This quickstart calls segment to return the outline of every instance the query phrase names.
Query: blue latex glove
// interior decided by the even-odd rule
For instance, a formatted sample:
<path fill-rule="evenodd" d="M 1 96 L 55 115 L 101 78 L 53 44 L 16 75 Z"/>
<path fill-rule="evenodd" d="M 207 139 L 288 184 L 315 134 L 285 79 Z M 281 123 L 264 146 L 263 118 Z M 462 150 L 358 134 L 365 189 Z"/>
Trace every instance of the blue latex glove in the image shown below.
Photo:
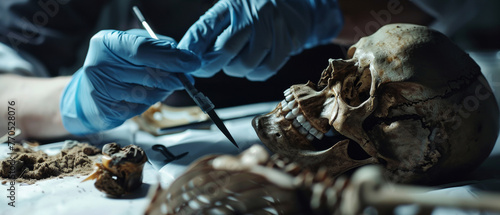
<path fill-rule="evenodd" d="M 257 81 L 263 81 L 275 74 L 286 62 L 290 56 L 300 53 L 304 49 L 331 42 L 334 37 L 338 34 L 343 24 L 342 15 L 336 0 L 220 0 L 192 26 L 181 40 L 178 47 L 191 50 L 202 57 L 202 67 L 192 75 L 200 77 L 210 77 L 222 69 L 228 75 L 238 77 L 245 77 L 250 80 Z"/>
<path fill-rule="evenodd" d="M 93 133 L 119 126 L 126 120 L 143 112 L 153 104 L 163 100 L 175 90 L 183 89 L 183 86 L 174 73 L 179 72 L 191 72 L 199 68 L 201 63 L 198 57 L 188 50 L 181 50 L 176 48 L 176 42 L 172 39 L 164 36 L 157 40 L 149 37 L 146 31 L 137 29 L 128 31 L 104 30 L 94 35 L 90 42 L 89 49 L 83 67 L 76 72 L 62 94 L 60 107 L 63 123 L 66 129 L 73 134 L 80 135 Z M 192 76 L 188 75 L 192 82 Z"/>

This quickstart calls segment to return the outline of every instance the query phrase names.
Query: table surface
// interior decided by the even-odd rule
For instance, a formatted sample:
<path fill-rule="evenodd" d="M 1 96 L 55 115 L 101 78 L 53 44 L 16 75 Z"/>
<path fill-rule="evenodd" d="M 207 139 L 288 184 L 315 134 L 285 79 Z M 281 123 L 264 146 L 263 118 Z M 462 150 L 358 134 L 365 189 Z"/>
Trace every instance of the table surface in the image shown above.
<path fill-rule="evenodd" d="M 10 215 L 17 214 L 104 214 L 111 215 L 142 214 L 149 202 L 147 198 L 148 189 L 160 181 L 163 186 L 167 186 L 177 177 L 184 172 L 185 168 L 193 161 L 207 154 L 237 154 L 254 144 L 261 144 L 250 123 L 253 117 L 245 117 L 224 122 L 239 144 L 239 149 L 233 146 L 217 128 L 213 126 L 206 130 L 189 130 L 179 133 L 160 136 L 155 136 L 139 130 L 137 125 L 130 121 L 115 129 L 91 136 L 89 140 L 98 147 L 110 142 L 117 142 L 124 146 L 130 144 L 136 144 L 144 149 L 150 161 L 145 165 L 143 184 L 138 192 L 123 198 L 109 198 L 95 188 L 92 181 L 81 182 L 84 177 L 66 177 L 40 181 L 32 185 L 16 185 L 16 192 L 15 207 L 8 206 L 9 199 L 5 198 L 9 184 L 1 185 L 0 214 Z M 434 192 L 452 196 L 474 197 L 477 192 L 486 191 L 500 193 L 500 143 L 497 142 L 492 154 L 478 169 L 471 174 L 470 180 L 443 188 L 436 188 Z M 217 110 L 221 118 L 231 118 L 239 114 L 246 115 L 249 109 L 268 111 L 273 110 L 277 102 L 271 102 Z M 164 161 L 165 157 L 160 153 L 151 149 L 154 144 L 164 144 L 174 155 L 189 152 L 185 157 L 167 164 Z M 40 146 L 38 150 L 43 150 L 49 153 L 56 153 L 61 149 L 63 142 L 57 142 Z M 440 208 L 435 210 L 432 214 L 478 214 L 478 211 L 463 211 Z M 9 151 L 6 144 L 0 144 L 0 159 L 4 159 Z M 397 209 L 398 214 L 411 214 L 412 206 L 406 206 Z"/>

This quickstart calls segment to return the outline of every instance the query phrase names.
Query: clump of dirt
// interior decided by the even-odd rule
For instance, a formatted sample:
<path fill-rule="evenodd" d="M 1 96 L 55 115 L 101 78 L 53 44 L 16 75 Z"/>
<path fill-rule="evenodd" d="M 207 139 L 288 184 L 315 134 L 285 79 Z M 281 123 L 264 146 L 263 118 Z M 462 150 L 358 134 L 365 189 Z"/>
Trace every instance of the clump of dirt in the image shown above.
<path fill-rule="evenodd" d="M 129 145 L 122 148 L 118 143 L 110 143 L 103 146 L 102 150 L 103 158 L 102 157 L 103 163 L 96 163 L 97 170 L 83 181 L 96 179 L 95 186 L 98 190 L 105 193 L 109 196 L 118 197 L 132 192 L 142 185 L 142 174 L 144 165 L 148 159 L 146 154 L 141 147 L 134 145 Z"/>
<path fill-rule="evenodd" d="M 93 170 L 93 164 L 95 160 L 101 152 L 101 150 L 86 143 L 79 143 L 68 149 L 62 149 L 61 152 L 56 155 L 50 156 L 42 151 L 35 151 L 30 148 L 25 148 L 20 144 L 16 144 L 10 157 L 5 160 L 0 161 L 0 179 L 9 179 L 16 178 L 16 182 L 32 184 L 39 180 L 44 179 L 59 177 L 81 175 L 89 175 Z"/>

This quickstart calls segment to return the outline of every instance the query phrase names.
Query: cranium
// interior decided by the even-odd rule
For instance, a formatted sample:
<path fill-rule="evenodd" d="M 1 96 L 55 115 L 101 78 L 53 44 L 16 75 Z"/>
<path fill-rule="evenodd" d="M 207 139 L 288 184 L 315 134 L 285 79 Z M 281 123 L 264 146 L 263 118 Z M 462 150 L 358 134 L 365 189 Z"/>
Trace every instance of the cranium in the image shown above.
<path fill-rule="evenodd" d="M 365 164 L 382 164 L 386 170 L 384 175 L 393 181 L 407 183 L 436 183 L 464 174 L 478 166 L 490 153 L 497 137 L 499 128 L 498 117 L 498 107 L 491 89 L 481 73 L 477 64 L 462 50 L 441 33 L 422 26 L 406 24 L 391 24 L 383 27 L 372 35 L 361 39 L 348 50 L 346 60 L 330 58 L 328 67 L 324 70 L 317 86 L 311 82 L 301 85 L 294 85 L 285 91 L 285 99 L 269 114 L 257 117 L 253 121 L 253 125 L 260 138 L 269 149 L 292 159 L 309 168 L 317 169 L 321 166 L 327 166 L 330 175 L 338 175 Z"/>

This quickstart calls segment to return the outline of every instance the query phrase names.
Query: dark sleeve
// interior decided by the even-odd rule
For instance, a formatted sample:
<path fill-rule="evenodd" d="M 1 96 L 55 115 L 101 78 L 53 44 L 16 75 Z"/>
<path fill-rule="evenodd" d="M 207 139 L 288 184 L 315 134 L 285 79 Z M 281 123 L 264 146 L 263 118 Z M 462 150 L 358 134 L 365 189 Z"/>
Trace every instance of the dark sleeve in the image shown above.
<path fill-rule="evenodd" d="M 57 75 L 58 70 L 64 66 L 68 66 L 74 63 L 76 59 L 76 50 L 79 45 L 87 39 L 92 32 L 91 31 L 96 24 L 102 9 L 109 0 L 0 0 L 0 41 L 8 45 L 16 51 L 23 51 L 28 53 L 35 57 L 44 64 L 53 76 Z"/>

